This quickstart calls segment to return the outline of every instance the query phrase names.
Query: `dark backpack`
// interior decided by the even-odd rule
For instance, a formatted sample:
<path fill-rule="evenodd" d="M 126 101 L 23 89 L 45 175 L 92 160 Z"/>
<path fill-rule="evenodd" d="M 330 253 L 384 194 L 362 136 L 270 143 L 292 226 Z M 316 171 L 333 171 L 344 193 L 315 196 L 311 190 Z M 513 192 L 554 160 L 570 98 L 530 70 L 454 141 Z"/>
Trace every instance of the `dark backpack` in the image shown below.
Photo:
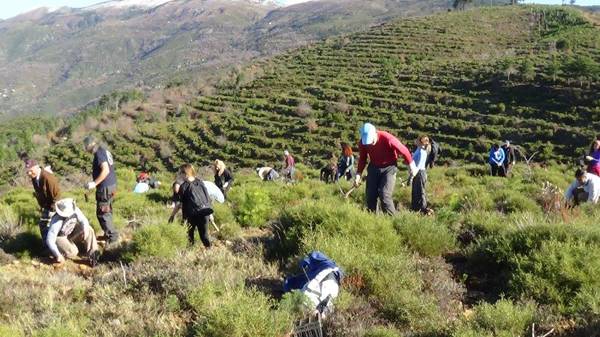
<path fill-rule="evenodd" d="M 181 185 L 182 195 L 183 212 L 186 217 L 207 216 L 214 213 L 208 192 L 202 180 L 198 179 L 191 182 L 186 181 Z"/>
<path fill-rule="evenodd" d="M 438 143 L 436 142 L 432 139 L 431 142 L 431 151 L 426 161 L 426 165 L 428 165 L 435 162 L 439 157 L 441 153 L 441 149 Z"/>

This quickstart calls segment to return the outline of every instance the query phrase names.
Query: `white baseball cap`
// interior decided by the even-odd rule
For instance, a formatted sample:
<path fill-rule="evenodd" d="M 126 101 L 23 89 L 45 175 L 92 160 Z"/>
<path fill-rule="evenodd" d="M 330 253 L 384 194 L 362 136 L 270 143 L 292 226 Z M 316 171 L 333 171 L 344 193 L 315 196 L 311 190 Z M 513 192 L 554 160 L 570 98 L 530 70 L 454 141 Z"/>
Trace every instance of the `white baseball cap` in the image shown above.
<path fill-rule="evenodd" d="M 364 123 L 360 130 L 361 137 L 361 141 L 363 145 L 368 145 L 373 144 L 376 140 L 377 136 L 377 132 L 375 126 L 370 123 Z"/>

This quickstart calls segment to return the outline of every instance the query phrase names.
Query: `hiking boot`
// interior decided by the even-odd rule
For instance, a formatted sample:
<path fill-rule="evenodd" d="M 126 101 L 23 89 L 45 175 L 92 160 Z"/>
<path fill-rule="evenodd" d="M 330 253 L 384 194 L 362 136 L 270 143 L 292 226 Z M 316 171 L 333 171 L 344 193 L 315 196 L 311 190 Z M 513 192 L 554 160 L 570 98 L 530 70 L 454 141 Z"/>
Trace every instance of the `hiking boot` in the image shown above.
<path fill-rule="evenodd" d="M 100 258 L 100 252 L 97 250 L 91 253 L 89 257 L 89 263 L 92 268 L 96 266 L 97 266 L 98 263 Z"/>
<path fill-rule="evenodd" d="M 118 237 L 116 238 L 107 240 L 105 245 L 105 249 L 109 249 L 114 248 L 118 246 L 120 242 L 120 238 Z"/>

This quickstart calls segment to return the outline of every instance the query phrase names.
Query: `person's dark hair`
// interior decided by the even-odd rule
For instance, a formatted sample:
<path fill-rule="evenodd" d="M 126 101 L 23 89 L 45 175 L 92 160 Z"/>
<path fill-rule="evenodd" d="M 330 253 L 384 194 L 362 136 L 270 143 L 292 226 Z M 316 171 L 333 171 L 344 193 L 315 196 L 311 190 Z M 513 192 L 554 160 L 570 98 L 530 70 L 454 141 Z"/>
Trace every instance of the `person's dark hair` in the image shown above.
<path fill-rule="evenodd" d="M 582 177 L 585 173 L 584 169 L 578 168 L 575 173 L 575 177 L 578 178 Z"/>

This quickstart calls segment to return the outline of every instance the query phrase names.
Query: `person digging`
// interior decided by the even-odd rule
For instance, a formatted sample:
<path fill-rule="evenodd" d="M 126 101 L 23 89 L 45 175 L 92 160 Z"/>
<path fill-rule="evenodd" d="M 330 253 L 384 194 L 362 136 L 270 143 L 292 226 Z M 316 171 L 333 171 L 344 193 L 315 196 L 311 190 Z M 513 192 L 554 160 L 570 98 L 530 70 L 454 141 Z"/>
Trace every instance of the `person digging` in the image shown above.
<path fill-rule="evenodd" d="M 385 213 L 392 215 L 396 213 L 396 209 L 392 198 L 396 180 L 397 166 L 397 161 L 401 156 L 405 163 L 409 167 L 411 176 L 416 176 L 419 170 L 413 160 L 410 152 L 406 146 L 402 144 L 399 140 L 388 132 L 376 130 L 375 126 L 369 123 L 365 123 L 360 129 L 361 139 L 359 143 L 359 159 L 357 172 L 354 183 L 354 187 L 358 187 L 362 180 L 362 173 L 367 163 L 368 158 L 369 164 L 367 168 L 366 187 L 366 191 L 367 207 L 369 211 L 375 212 L 377 208 L 377 201 L 381 201 L 382 208 Z"/>
<path fill-rule="evenodd" d="M 89 261 L 90 266 L 96 266 L 100 255 L 94 230 L 90 225 L 88 220 L 82 212 L 76 205 L 74 199 L 69 198 L 56 201 L 55 208 L 56 212 L 52 218 L 45 240 L 45 243 L 51 252 L 57 263 L 63 263 L 66 257 L 72 259 L 77 257 L 80 252 L 85 254 Z"/>

